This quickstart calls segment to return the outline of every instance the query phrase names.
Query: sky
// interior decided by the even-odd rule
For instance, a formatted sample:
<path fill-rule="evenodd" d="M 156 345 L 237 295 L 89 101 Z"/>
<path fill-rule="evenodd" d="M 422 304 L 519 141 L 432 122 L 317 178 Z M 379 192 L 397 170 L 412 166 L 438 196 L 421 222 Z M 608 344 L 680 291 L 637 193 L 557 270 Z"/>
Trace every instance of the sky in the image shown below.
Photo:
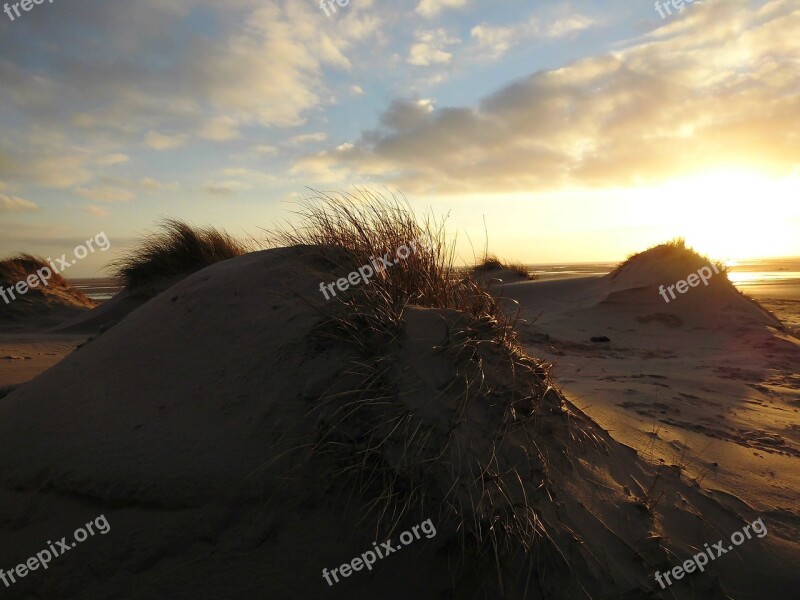
<path fill-rule="evenodd" d="M 55 257 L 103 231 L 112 244 L 109 253 L 95 252 L 72 267 L 71 276 L 103 276 L 102 267 L 165 216 L 221 227 L 235 234 L 255 236 L 292 216 L 298 199 L 314 190 L 351 191 L 360 186 L 404 195 L 417 211 L 445 215 L 467 263 L 485 244 L 502 258 L 530 263 L 612 261 L 681 235 L 697 249 L 720 259 L 800 255 L 800 0 L 705 0 L 669 10 L 648 0 L 557 1 L 503 0 L 350 0 L 342 7 L 313 0 L 125 0 L 56 0 L 0 14 L 0 257 L 21 250 Z"/>

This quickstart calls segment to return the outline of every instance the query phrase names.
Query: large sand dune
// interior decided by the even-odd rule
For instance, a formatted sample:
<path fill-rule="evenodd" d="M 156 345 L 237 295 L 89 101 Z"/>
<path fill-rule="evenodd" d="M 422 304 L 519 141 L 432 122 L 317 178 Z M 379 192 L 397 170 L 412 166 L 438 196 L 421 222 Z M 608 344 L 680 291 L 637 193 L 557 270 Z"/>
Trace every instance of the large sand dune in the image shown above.
<path fill-rule="evenodd" d="M 407 307 L 393 336 L 352 342 L 325 316 L 338 309 L 322 303 L 318 282 L 332 279 L 306 247 L 254 253 L 209 267 L 168 289 L 54 367 L 0 401 L 0 536 L 0 565 L 7 570 L 101 513 L 112 526 L 108 534 L 94 537 L 2 592 L 19 598 L 598 598 L 681 597 L 785 598 L 797 585 L 796 506 L 772 504 L 767 538 L 749 540 L 730 555 L 661 592 L 652 573 L 672 568 L 704 545 L 726 537 L 763 513 L 757 502 L 692 481 L 688 465 L 657 464 L 658 448 L 645 457 L 636 435 L 621 445 L 616 426 L 610 435 L 548 385 L 539 362 L 514 375 L 506 354 L 481 324 L 455 312 Z M 769 352 L 789 363 L 794 342 L 781 334 L 756 307 L 727 331 L 723 324 L 702 332 L 656 319 L 644 322 L 615 295 L 628 291 L 620 281 L 546 284 L 531 282 L 505 288 L 533 312 L 544 311 L 535 327 L 548 332 L 550 341 L 531 343 L 533 354 L 547 351 L 559 356 L 559 373 L 579 358 L 574 376 L 589 368 L 592 383 L 571 396 L 608 429 L 624 401 L 655 404 L 644 393 L 646 381 L 673 357 L 753 336 L 706 361 L 735 390 L 747 384 L 726 366 L 759 341 L 775 345 Z M 331 587 L 322 579 L 322 568 L 333 568 L 430 517 L 438 532 Z M 696 419 L 683 410 L 701 378 L 692 369 L 670 381 L 670 396 L 685 398 L 671 420 Z M 777 445 L 764 435 L 750 442 L 765 455 L 796 465 L 792 444 Z M 601 372 L 625 380 L 616 391 L 598 390 L 606 405 L 593 396 Z M 762 382 L 765 407 L 751 408 L 735 399 L 737 411 L 778 410 L 768 383 Z M 595 333 L 612 336 L 611 350 L 600 350 L 587 341 Z"/>

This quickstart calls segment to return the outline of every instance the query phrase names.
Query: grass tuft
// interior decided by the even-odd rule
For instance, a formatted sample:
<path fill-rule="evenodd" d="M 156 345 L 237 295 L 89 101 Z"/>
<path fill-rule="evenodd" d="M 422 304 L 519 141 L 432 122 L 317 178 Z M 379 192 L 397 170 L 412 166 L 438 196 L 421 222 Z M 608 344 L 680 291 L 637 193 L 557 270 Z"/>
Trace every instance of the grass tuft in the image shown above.
<path fill-rule="evenodd" d="M 149 234 L 143 238 L 138 247 L 112 263 L 113 274 L 124 282 L 129 289 L 141 287 L 157 281 L 180 275 L 188 275 L 217 262 L 245 254 L 249 251 L 249 247 L 226 232 L 212 227 L 198 228 L 176 219 L 165 219 L 160 224 L 161 231 Z"/>
<path fill-rule="evenodd" d="M 626 260 L 617 265 L 610 274 L 613 279 L 622 272 L 625 268 L 645 255 L 660 258 L 665 258 L 681 260 L 687 263 L 702 265 L 707 265 L 714 264 L 722 274 L 727 274 L 729 270 L 727 266 L 721 261 L 713 261 L 708 257 L 700 254 L 692 248 L 686 245 L 684 237 L 677 237 L 667 242 L 653 246 L 644 251 L 629 255 Z"/>
<path fill-rule="evenodd" d="M 564 420 L 562 402 L 549 380 L 549 365 L 526 355 L 515 336 L 516 316 L 508 316 L 492 295 L 454 265 L 454 253 L 441 220 L 417 217 L 405 199 L 362 190 L 355 194 L 317 193 L 301 202 L 299 223 L 268 234 L 272 245 L 315 247 L 336 274 L 343 275 L 413 240 L 427 239 L 429 243 L 373 279 L 318 307 L 322 318 L 314 330 L 313 347 L 326 349 L 343 344 L 348 348 L 348 365 L 310 409 L 318 413 L 320 426 L 312 455 L 334 460 L 333 480 L 351 482 L 345 486 L 363 505 L 363 515 L 378 516 L 376 538 L 387 537 L 415 515 L 435 515 L 460 537 L 460 549 L 455 550 L 452 576 L 458 581 L 476 572 L 469 565 L 496 571 L 500 591 L 509 582 L 504 563 L 518 557 L 555 556 L 554 548 L 536 507 L 546 501 L 548 459 L 534 439 L 540 421 Z M 409 337 L 406 325 L 428 314 L 410 306 L 438 309 L 446 330 L 443 340 L 436 343 Z M 409 355 L 422 356 L 424 364 L 442 361 L 454 376 L 437 387 L 409 364 Z M 435 418 L 419 408 L 413 397 L 440 407 Z M 490 597 L 485 594 L 472 589 L 473 597 Z"/>
<path fill-rule="evenodd" d="M 52 274 L 49 280 L 49 285 L 60 287 L 70 287 L 67 281 L 59 273 L 54 273 L 52 268 L 45 258 L 27 253 L 21 253 L 0 261 L 0 285 L 7 287 L 15 285 L 18 281 L 23 281 L 30 275 L 34 274 L 41 269 L 48 269 Z"/>
<path fill-rule="evenodd" d="M 503 270 L 509 270 L 529 280 L 535 280 L 536 276 L 532 274 L 524 264 L 518 262 L 508 263 L 503 263 L 495 254 L 485 254 L 483 259 L 474 269 L 476 273 L 483 274 L 490 271 Z"/>

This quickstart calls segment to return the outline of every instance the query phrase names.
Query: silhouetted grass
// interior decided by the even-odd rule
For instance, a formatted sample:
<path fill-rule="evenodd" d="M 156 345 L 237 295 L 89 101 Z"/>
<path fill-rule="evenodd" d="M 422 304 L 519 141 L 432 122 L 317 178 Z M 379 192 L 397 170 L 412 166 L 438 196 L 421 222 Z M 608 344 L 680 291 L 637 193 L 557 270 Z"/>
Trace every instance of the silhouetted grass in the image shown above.
<path fill-rule="evenodd" d="M 629 255 L 626 260 L 617 265 L 610 274 L 614 279 L 619 273 L 633 262 L 645 255 L 662 259 L 680 260 L 688 264 L 699 266 L 708 265 L 716 265 L 721 274 L 727 274 L 729 270 L 726 264 L 720 261 L 713 260 L 706 256 L 699 253 L 686 245 L 684 237 L 677 237 L 667 242 L 656 245 L 644 251 Z"/>
<path fill-rule="evenodd" d="M 344 275 L 388 252 L 392 257 L 398 247 L 423 239 L 428 243 L 377 276 L 320 305 L 310 302 L 323 316 L 314 334 L 327 343 L 344 343 L 355 353 L 342 376 L 317 406 L 335 415 L 322 430 L 314 454 L 337 457 L 341 468 L 336 474 L 350 476 L 366 504 L 365 513 L 378 515 L 380 528 L 390 532 L 418 509 L 449 514 L 465 548 L 493 566 L 495 559 L 534 549 L 548 535 L 537 515 L 534 488 L 526 489 L 526 481 L 544 477 L 547 459 L 532 449 L 525 476 L 516 470 L 520 465 L 504 457 L 512 443 L 508 436 L 509 422 L 533 428 L 540 413 L 562 415 L 561 400 L 551 386 L 546 362 L 528 357 L 519 344 L 514 329 L 517 316 L 509 317 L 490 293 L 454 266 L 454 249 L 441 222 L 431 217 L 418 218 L 405 199 L 364 191 L 354 194 L 318 194 L 301 201 L 299 225 L 288 225 L 268 235 L 272 245 L 315 247 L 336 275 Z M 411 304 L 434 309 L 453 309 L 440 312 L 448 333 L 435 347 L 420 346 L 458 375 L 446 386 L 441 386 L 429 401 L 447 407 L 458 407 L 452 426 L 439 430 L 438 422 L 428 422 L 407 406 L 407 398 L 418 390 L 408 388 L 407 370 L 401 359 L 405 347 L 421 343 L 408 338 L 406 315 Z M 478 440 L 468 431 L 484 422 L 483 416 L 469 423 L 474 407 L 492 413 L 490 439 L 494 450 L 468 448 Z M 401 461 L 393 454 L 392 448 L 403 448 Z M 483 452 L 487 460 L 475 458 Z"/>
<path fill-rule="evenodd" d="M 70 287 L 67 281 L 59 274 L 54 272 L 52 268 L 45 258 L 27 253 L 21 253 L 0 261 L 0 284 L 7 287 L 15 285 L 17 282 L 26 280 L 29 275 L 34 274 L 39 270 L 44 269 L 48 269 L 52 274 L 49 280 L 49 285 L 57 286 Z"/>
<path fill-rule="evenodd" d="M 113 274 L 121 279 L 128 288 L 137 288 L 167 278 L 190 274 L 217 262 L 245 254 L 249 251 L 248 245 L 224 231 L 212 227 L 198 228 L 176 219 L 165 219 L 160 225 L 160 231 L 146 235 L 137 247 L 120 259 L 112 263 Z"/>
<path fill-rule="evenodd" d="M 372 279 L 368 285 L 361 284 L 357 290 L 368 297 L 367 303 L 373 309 L 381 305 L 397 314 L 407 303 L 432 308 L 460 310 L 481 319 L 491 319 L 498 335 L 504 339 L 513 339 L 513 322 L 507 318 L 494 298 L 470 277 L 463 277 L 462 270 L 455 266 L 455 246 L 448 241 L 445 229 L 445 219 L 438 221 L 430 215 L 419 217 L 404 198 L 394 195 L 390 197 L 368 190 L 361 190 L 357 194 L 341 193 L 337 195 L 317 192 L 301 201 L 297 214 L 302 218 L 299 225 L 286 225 L 268 233 L 268 242 L 273 245 L 289 246 L 302 245 L 339 249 L 345 259 L 332 265 L 343 274 L 361 266 L 371 264 L 374 257 L 388 253 L 392 258 L 400 246 L 416 242 L 416 250 Z"/>
<path fill-rule="evenodd" d="M 503 263 L 495 254 L 486 254 L 483 259 L 475 268 L 476 271 L 480 273 L 497 270 L 509 270 L 518 274 L 530 280 L 535 280 L 536 276 L 531 274 L 529 270 L 521 263 L 517 262 L 511 263 Z"/>

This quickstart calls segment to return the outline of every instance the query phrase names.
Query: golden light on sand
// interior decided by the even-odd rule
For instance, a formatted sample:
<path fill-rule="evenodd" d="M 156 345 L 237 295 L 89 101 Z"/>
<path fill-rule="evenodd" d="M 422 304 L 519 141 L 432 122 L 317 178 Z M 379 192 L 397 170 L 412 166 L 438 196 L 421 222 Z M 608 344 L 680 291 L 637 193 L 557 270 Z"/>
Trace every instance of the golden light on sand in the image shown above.
<path fill-rule="evenodd" d="M 638 212 L 672 231 L 674 235 L 684 237 L 687 243 L 699 252 L 721 260 L 741 258 L 790 256 L 800 217 L 800 178 L 797 173 L 783 179 L 775 179 L 754 171 L 731 170 L 712 172 L 673 182 L 650 194 L 649 202 L 640 204 Z"/>

